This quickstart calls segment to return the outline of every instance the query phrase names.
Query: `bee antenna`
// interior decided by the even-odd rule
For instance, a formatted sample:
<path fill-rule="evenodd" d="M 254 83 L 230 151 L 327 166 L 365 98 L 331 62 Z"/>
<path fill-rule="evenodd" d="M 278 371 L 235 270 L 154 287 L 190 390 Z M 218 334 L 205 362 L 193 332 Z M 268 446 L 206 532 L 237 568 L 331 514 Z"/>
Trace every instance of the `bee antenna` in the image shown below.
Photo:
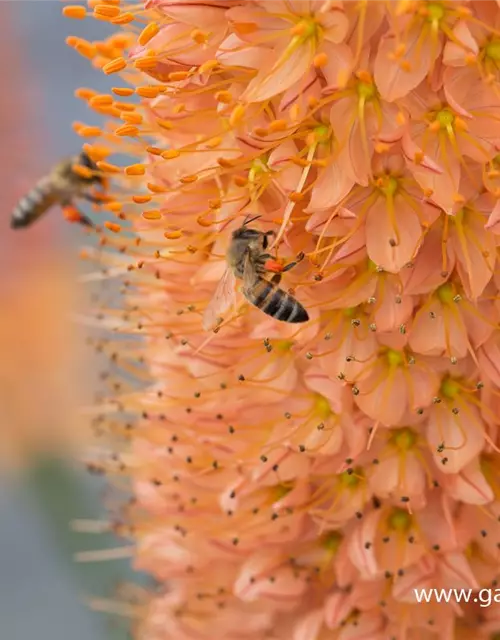
<path fill-rule="evenodd" d="M 245 218 L 245 219 L 242 226 L 246 226 L 252 222 L 260 218 L 261 216 L 262 215 L 257 215 L 249 219 L 248 214 Z"/>

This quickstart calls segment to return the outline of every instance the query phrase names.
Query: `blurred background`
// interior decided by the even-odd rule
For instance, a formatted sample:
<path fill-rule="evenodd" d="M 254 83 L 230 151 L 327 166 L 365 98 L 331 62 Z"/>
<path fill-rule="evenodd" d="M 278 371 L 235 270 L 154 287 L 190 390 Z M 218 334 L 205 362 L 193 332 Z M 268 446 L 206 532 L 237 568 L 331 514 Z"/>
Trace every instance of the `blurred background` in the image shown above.
<path fill-rule="evenodd" d="M 0 99 L 0 184 L 1 188 L 0 317 L 0 637 L 4 640 L 116 640 L 129 637 L 124 622 L 87 609 L 84 598 L 105 596 L 132 577 L 127 560 L 83 564 L 74 562 L 75 552 L 125 545 L 108 534 L 100 535 L 72 532 L 70 521 L 106 517 L 101 503 L 105 487 L 103 479 L 89 476 L 78 461 L 87 438 L 75 418 L 74 409 L 88 391 L 82 377 L 92 380 L 92 362 L 82 363 L 89 356 L 82 352 L 83 331 L 69 321 L 68 309 L 80 300 L 75 278 L 78 269 L 78 247 L 90 240 L 80 228 L 65 223 L 57 209 L 27 230 L 10 231 L 9 218 L 16 201 L 63 155 L 76 153 L 83 145 L 70 126 L 75 119 L 90 124 L 100 124 L 100 119 L 72 94 L 77 87 L 94 87 L 100 94 L 110 90 L 111 81 L 64 43 L 69 34 L 93 40 L 106 37 L 110 26 L 93 20 L 71 21 L 61 16 L 62 2 L 51 0 L 13 0 L 0 2 L 0 47 L 2 55 Z"/>

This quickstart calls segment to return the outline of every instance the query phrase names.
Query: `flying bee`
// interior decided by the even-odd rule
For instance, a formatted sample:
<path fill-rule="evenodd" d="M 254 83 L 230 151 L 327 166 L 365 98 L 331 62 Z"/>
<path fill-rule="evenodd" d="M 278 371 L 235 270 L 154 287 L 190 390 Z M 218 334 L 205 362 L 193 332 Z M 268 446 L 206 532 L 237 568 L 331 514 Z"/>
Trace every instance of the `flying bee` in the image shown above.
<path fill-rule="evenodd" d="M 284 322 L 293 323 L 301 323 L 310 320 L 307 311 L 297 299 L 279 287 L 283 272 L 288 271 L 294 267 L 304 258 L 304 254 L 299 254 L 295 260 L 277 271 L 271 267 L 275 260 L 266 250 L 269 246 L 270 238 L 276 235 L 273 231 L 262 232 L 247 226 L 259 216 L 250 219 L 246 219 L 241 227 L 234 231 L 226 255 L 228 266 L 204 314 L 203 325 L 205 330 L 213 329 L 220 321 L 218 317 L 234 304 L 236 279 L 243 280 L 242 293 L 249 302 L 271 317 Z M 274 273 L 270 279 L 265 276 Z"/>
<path fill-rule="evenodd" d="M 30 226 L 55 204 L 60 204 L 70 220 L 86 226 L 94 226 L 90 219 L 79 212 L 72 204 L 75 198 L 83 198 L 92 203 L 102 203 L 103 198 L 89 193 L 90 187 L 97 184 L 104 188 L 105 180 L 99 173 L 97 166 L 87 153 L 83 151 L 78 155 L 67 158 L 56 164 L 48 175 L 40 179 L 30 192 L 21 199 L 13 210 L 11 218 L 11 228 L 17 229 Z M 85 167 L 81 173 L 75 170 L 75 165 Z M 89 175 L 84 175 L 85 168 L 90 171 Z"/>

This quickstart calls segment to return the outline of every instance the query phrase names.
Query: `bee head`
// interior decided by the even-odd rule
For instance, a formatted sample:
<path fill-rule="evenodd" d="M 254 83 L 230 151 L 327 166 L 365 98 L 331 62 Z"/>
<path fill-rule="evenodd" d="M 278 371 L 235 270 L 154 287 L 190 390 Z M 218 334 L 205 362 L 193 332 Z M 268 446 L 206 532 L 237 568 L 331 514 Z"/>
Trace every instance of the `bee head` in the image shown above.
<path fill-rule="evenodd" d="M 93 171 L 97 172 L 98 168 L 96 164 L 84 150 L 78 155 L 78 163 L 87 168 Z M 102 182 L 102 179 L 100 175 L 97 174 L 92 177 L 92 182 Z"/>

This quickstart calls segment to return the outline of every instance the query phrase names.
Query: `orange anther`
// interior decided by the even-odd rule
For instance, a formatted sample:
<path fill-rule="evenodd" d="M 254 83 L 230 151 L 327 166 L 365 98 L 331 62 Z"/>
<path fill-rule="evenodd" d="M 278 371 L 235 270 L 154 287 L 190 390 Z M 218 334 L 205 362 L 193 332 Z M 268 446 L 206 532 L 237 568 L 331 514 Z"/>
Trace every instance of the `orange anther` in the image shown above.
<path fill-rule="evenodd" d="M 151 22 L 144 28 L 138 37 L 138 42 L 141 46 L 145 46 L 153 37 L 157 35 L 159 31 L 159 27 L 157 23 Z"/>
<path fill-rule="evenodd" d="M 103 205 L 104 208 L 115 213 L 121 211 L 122 207 L 122 206 L 119 202 L 115 201 L 111 201 Z"/>
<path fill-rule="evenodd" d="M 208 34 L 199 29 L 195 29 L 191 32 L 190 36 L 195 43 L 200 44 L 200 45 L 205 43 L 208 39 Z"/>
<path fill-rule="evenodd" d="M 133 195 L 132 198 L 133 202 L 137 204 L 143 204 L 147 203 L 151 201 L 152 197 L 151 195 Z"/>
<path fill-rule="evenodd" d="M 158 62 L 156 58 L 152 56 L 146 56 L 136 60 L 134 63 L 134 67 L 139 70 L 149 70 L 153 69 L 157 66 Z"/>
<path fill-rule="evenodd" d="M 180 151 L 176 149 L 170 149 L 166 150 L 161 153 L 162 158 L 166 159 L 167 160 L 176 158 L 180 156 Z"/>
<path fill-rule="evenodd" d="M 89 59 L 94 58 L 97 52 L 95 46 L 85 40 L 81 39 L 77 39 L 73 44 L 70 44 L 70 38 L 65 41 L 76 50 L 80 55 Z"/>
<path fill-rule="evenodd" d="M 168 239 L 177 239 L 181 238 L 183 234 L 181 230 L 174 230 L 172 231 L 168 231 L 164 232 L 164 237 Z"/>
<path fill-rule="evenodd" d="M 143 164 L 137 163 L 139 164 L 134 164 L 126 167 L 124 172 L 128 175 L 134 175 L 132 176 L 140 175 L 144 175 L 145 173 L 146 168 Z"/>
<path fill-rule="evenodd" d="M 74 5 L 68 5 L 63 8 L 62 11 L 63 16 L 74 19 L 84 19 L 87 14 L 86 8 L 82 6 Z"/>
<path fill-rule="evenodd" d="M 130 124 L 126 124 L 117 128 L 114 133 L 119 136 L 128 136 L 133 137 L 138 135 L 139 131 L 139 129 L 135 126 Z"/>
<path fill-rule="evenodd" d="M 286 130 L 287 128 L 287 124 L 286 120 L 282 119 L 279 119 L 272 121 L 269 126 L 269 131 L 274 133 L 275 132 L 281 132 Z"/>
<path fill-rule="evenodd" d="M 142 217 L 147 220 L 160 220 L 162 217 L 161 212 L 158 210 L 149 210 L 142 212 Z"/>
<path fill-rule="evenodd" d="M 191 75 L 190 72 L 186 71 L 175 71 L 177 72 L 172 72 L 168 74 L 168 79 L 173 82 L 177 81 L 181 81 L 187 79 Z"/>
<path fill-rule="evenodd" d="M 102 17 L 107 18 L 113 18 L 120 14 L 120 9 L 116 6 L 104 4 L 99 4 L 94 7 L 94 16 Z"/>
<path fill-rule="evenodd" d="M 204 63 L 199 67 L 198 72 L 201 74 L 212 70 L 219 66 L 219 62 L 216 60 L 209 60 Z"/>
<path fill-rule="evenodd" d="M 270 134 L 269 133 L 269 129 L 262 127 L 255 127 L 252 132 L 252 134 L 258 137 L 265 137 Z"/>
<path fill-rule="evenodd" d="M 300 105 L 297 103 L 295 103 L 291 105 L 289 112 L 290 118 L 292 121 L 296 121 L 299 119 L 300 113 Z"/>
<path fill-rule="evenodd" d="M 234 184 L 239 187 L 245 187 L 248 183 L 248 179 L 242 176 L 235 175 L 232 179 Z"/>
<path fill-rule="evenodd" d="M 102 131 L 99 127 L 95 126 L 83 126 L 78 129 L 77 134 L 83 137 L 97 137 L 101 135 L 102 135 Z"/>
<path fill-rule="evenodd" d="M 114 73 L 118 72 L 126 68 L 127 64 L 125 59 L 123 57 L 119 57 L 105 64 L 102 69 L 104 73 L 108 75 Z"/>
<path fill-rule="evenodd" d="M 154 98 L 158 96 L 160 92 L 159 88 L 155 86 L 148 86 L 144 87 L 140 87 L 136 88 L 136 94 L 140 96 L 140 97 L 149 98 Z"/>
<path fill-rule="evenodd" d="M 96 95 L 97 93 L 96 91 L 88 88 L 77 88 L 74 93 L 75 97 L 85 100 L 88 100 Z"/>
<path fill-rule="evenodd" d="M 100 170 L 106 173 L 111 173 L 113 174 L 120 173 L 123 169 L 113 164 L 109 163 L 105 161 L 98 161 L 96 164 Z"/>
<path fill-rule="evenodd" d="M 328 63 L 328 58 L 327 54 L 323 52 L 318 54 L 314 57 L 313 62 L 314 67 L 319 68 L 326 66 Z"/>
<path fill-rule="evenodd" d="M 149 190 L 153 193 L 161 194 L 167 192 L 167 189 L 161 186 L 151 183 L 148 182 L 147 185 L 148 190 Z"/>
<path fill-rule="evenodd" d="M 113 103 L 113 99 L 112 96 L 104 94 L 100 94 L 92 97 L 89 101 L 89 103 L 91 107 L 111 105 Z"/>
<path fill-rule="evenodd" d="M 215 97 L 216 101 L 217 101 L 224 104 L 229 104 L 231 103 L 233 99 L 232 95 L 229 91 L 225 90 L 223 90 L 215 93 Z"/>
<path fill-rule="evenodd" d="M 170 130 L 174 127 L 173 126 L 172 122 L 168 120 L 158 118 L 155 123 L 161 128 L 166 130 Z"/>
<path fill-rule="evenodd" d="M 203 227 L 208 227 L 212 226 L 213 222 L 209 220 L 205 220 L 203 216 L 207 214 L 201 214 L 196 220 L 199 225 Z"/>
<path fill-rule="evenodd" d="M 90 158 L 96 162 L 104 159 L 110 155 L 111 151 L 109 148 L 103 145 L 84 143 L 83 146 L 83 150 L 88 154 Z"/>
<path fill-rule="evenodd" d="M 180 177 L 180 182 L 183 184 L 191 184 L 197 181 L 198 180 L 198 176 L 196 175 L 189 175 L 181 178 Z"/>
<path fill-rule="evenodd" d="M 146 149 L 147 152 L 151 154 L 156 156 L 160 156 L 163 151 L 162 149 L 156 147 L 150 146 L 149 145 Z"/>
<path fill-rule="evenodd" d="M 115 102 L 115 106 L 121 111 L 133 112 L 136 108 L 136 105 L 129 103 Z"/>
<path fill-rule="evenodd" d="M 104 225 L 106 228 L 114 233 L 117 233 L 121 231 L 121 227 L 119 224 L 108 221 L 104 221 Z"/>
<path fill-rule="evenodd" d="M 304 194 L 303 194 L 299 192 L 291 192 L 288 197 L 290 201 L 294 202 L 298 202 L 302 200 L 304 198 Z"/>
<path fill-rule="evenodd" d="M 221 204 L 221 200 L 218 198 L 214 198 L 216 199 L 209 199 L 208 204 L 208 205 L 211 210 L 215 210 L 220 208 L 222 203 Z"/>
<path fill-rule="evenodd" d="M 219 157 L 217 160 L 217 162 L 222 168 L 226 168 L 229 169 L 233 167 L 233 162 L 230 160 L 223 157 Z"/>
<path fill-rule="evenodd" d="M 361 70 L 356 73 L 356 77 L 361 81 L 370 84 L 374 83 L 373 82 L 372 76 L 370 72 L 366 70 Z"/>
<path fill-rule="evenodd" d="M 234 107 L 229 119 L 229 124 L 233 127 L 238 125 L 241 121 L 243 117 L 245 112 L 245 108 L 243 105 L 239 104 Z"/>
<path fill-rule="evenodd" d="M 78 164 L 74 164 L 73 166 L 72 164 L 72 171 L 77 175 L 83 178 L 87 179 L 92 178 L 94 174 L 92 170 L 87 167 Z"/>
<path fill-rule="evenodd" d="M 308 26 L 306 22 L 304 21 L 300 21 L 300 22 L 296 24 L 290 29 L 290 33 L 295 36 L 303 36 L 306 32 L 307 26 Z"/>
<path fill-rule="evenodd" d="M 114 94 L 123 97 L 127 97 L 132 95 L 134 94 L 134 90 L 129 88 L 118 88 L 116 87 L 111 89 Z"/>
<path fill-rule="evenodd" d="M 126 112 L 120 114 L 119 118 L 125 122 L 133 124 L 141 124 L 143 121 L 143 117 L 141 114 L 135 113 Z"/>
<path fill-rule="evenodd" d="M 111 19 L 110 21 L 112 24 L 121 25 L 128 24 L 134 21 L 135 19 L 135 15 L 130 12 L 124 12 Z"/>
<path fill-rule="evenodd" d="M 205 142 L 205 146 L 210 149 L 213 149 L 219 147 L 222 142 L 222 138 L 220 137 L 215 137 Z"/>

